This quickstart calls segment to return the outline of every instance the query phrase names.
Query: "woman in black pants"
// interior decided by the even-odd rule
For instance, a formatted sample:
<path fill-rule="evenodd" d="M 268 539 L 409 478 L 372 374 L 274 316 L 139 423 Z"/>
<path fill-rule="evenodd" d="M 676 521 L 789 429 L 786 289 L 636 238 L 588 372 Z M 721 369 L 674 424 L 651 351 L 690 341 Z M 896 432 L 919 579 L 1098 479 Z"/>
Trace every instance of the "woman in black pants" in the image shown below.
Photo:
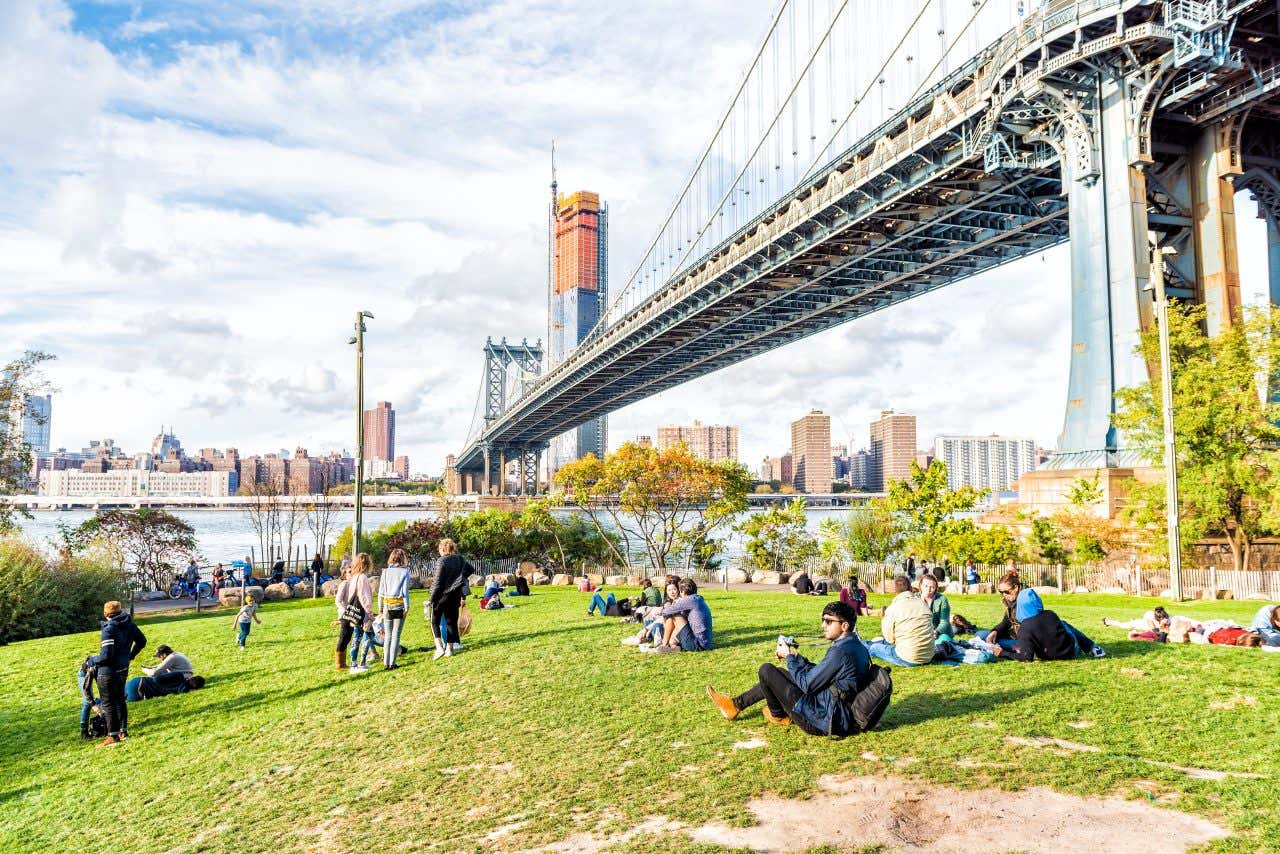
<path fill-rule="evenodd" d="M 461 604 L 469 593 L 469 578 L 474 570 L 470 564 L 458 554 L 456 544 L 451 538 L 440 539 L 438 548 L 440 556 L 436 563 L 434 579 L 430 590 L 431 620 L 436 649 L 433 660 L 452 655 L 459 645 L 458 617 Z M 440 628 L 444 622 L 444 635 Z"/>

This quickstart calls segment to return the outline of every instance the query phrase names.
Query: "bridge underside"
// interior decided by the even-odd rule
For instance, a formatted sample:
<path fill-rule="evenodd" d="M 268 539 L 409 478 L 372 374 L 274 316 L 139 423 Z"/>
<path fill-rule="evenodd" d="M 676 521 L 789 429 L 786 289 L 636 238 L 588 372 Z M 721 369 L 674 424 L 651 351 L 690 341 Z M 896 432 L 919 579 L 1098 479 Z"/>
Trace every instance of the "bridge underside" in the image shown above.
<path fill-rule="evenodd" d="M 1272 101 L 1280 87 L 1280 16 L 1274 4 L 1254 4 L 1241 19 L 1234 43 L 1192 33 L 1193 62 L 1178 21 L 1156 21 L 1157 4 L 1080 2 L 1091 14 L 1058 15 L 993 47 L 902 113 L 557 367 L 489 427 L 458 459 L 457 466 L 481 492 L 505 488 L 500 458 L 536 454 L 551 438 L 582 422 L 738 362 L 1068 240 L 1071 244 L 1072 340 L 1068 405 L 1055 464 L 1067 468 L 1134 464 L 1140 456 L 1112 426 L 1115 390 L 1146 379 L 1146 367 L 1134 352 L 1139 331 L 1151 324 L 1151 297 L 1146 289 L 1153 249 L 1169 247 L 1164 273 L 1174 296 L 1208 305 L 1210 334 L 1233 321 L 1241 304 L 1234 221 L 1235 190 L 1250 189 L 1269 225 L 1272 301 L 1280 304 L 1280 111 Z"/>

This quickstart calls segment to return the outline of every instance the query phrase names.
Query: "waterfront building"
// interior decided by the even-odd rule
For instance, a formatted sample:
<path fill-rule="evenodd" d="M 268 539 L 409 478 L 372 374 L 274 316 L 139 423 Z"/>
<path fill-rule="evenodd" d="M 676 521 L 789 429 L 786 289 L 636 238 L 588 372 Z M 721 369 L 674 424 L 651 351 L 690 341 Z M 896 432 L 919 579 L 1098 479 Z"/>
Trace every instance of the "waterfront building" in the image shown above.
<path fill-rule="evenodd" d="M 34 457 L 49 453 L 51 445 L 50 435 L 51 427 L 52 399 L 51 395 L 22 394 L 16 396 L 10 401 L 7 422 L 10 435 L 27 445 Z"/>
<path fill-rule="evenodd" d="M 661 426 L 658 430 L 657 449 L 663 450 L 682 443 L 698 458 L 714 462 L 725 461 L 738 462 L 739 427 L 729 425 L 703 425 L 696 418 L 692 426 Z"/>
<path fill-rule="evenodd" d="M 910 479 L 910 464 L 916 457 L 916 419 L 914 415 L 883 410 L 880 418 L 870 425 L 870 469 L 868 473 L 868 491 L 887 491 L 890 481 Z"/>
<path fill-rule="evenodd" d="M 363 411 L 363 425 L 365 452 L 366 459 L 376 459 L 391 461 L 395 459 L 395 415 L 391 402 L 379 401 L 372 409 Z"/>
<path fill-rule="evenodd" d="M 789 452 L 781 456 L 766 458 L 762 467 L 762 479 L 766 481 L 777 481 L 782 485 L 791 485 L 794 477 L 792 454 Z"/>
<path fill-rule="evenodd" d="M 652 448 L 654 445 L 652 437 L 649 435 L 641 434 L 635 438 L 634 443 L 640 447 L 645 448 Z"/>
<path fill-rule="evenodd" d="M 396 476 L 403 480 L 407 480 L 410 478 L 409 467 L 409 458 L 405 455 L 395 457 L 393 468 Z"/>
<path fill-rule="evenodd" d="M 994 493 L 1011 488 L 1022 475 L 1037 468 L 1039 460 L 1035 441 L 1029 438 L 1005 437 L 993 434 L 988 436 L 938 436 L 935 440 L 935 458 L 947 464 L 949 485 L 953 489 L 967 486 L 977 489 L 989 489 Z"/>
<path fill-rule="evenodd" d="M 549 321 L 548 362 L 552 369 L 592 333 L 607 306 L 607 207 L 594 192 L 583 191 L 557 196 L 553 177 L 552 189 L 553 205 L 550 213 L 552 253 L 548 300 Z M 607 419 L 601 415 L 552 440 L 549 451 L 548 467 L 551 475 L 565 464 L 593 453 L 603 459 L 607 448 Z"/>
<path fill-rule="evenodd" d="M 869 482 L 871 467 L 871 454 L 864 448 L 848 456 L 848 467 L 844 482 L 848 482 L 852 489 L 862 491 L 872 491 L 869 486 Z"/>
<path fill-rule="evenodd" d="M 231 494 L 231 473 L 209 471 L 180 473 L 156 472 L 136 468 L 98 473 L 89 473 L 74 469 L 43 471 L 40 476 L 39 495 L 47 496 L 89 498 L 140 497 L 225 497 Z"/>
<path fill-rule="evenodd" d="M 153 440 L 150 451 L 151 457 L 156 460 L 165 460 L 173 456 L 180 459 L 184 456 L 181 444 L 174 433 L 172 426 L 166 429 L 162 426 L 159 433 Z"/>
<path fill-rule="evenodd" d="M 791 424 L 792 437 L 791 452 L 794 473 L 793 484 L 798 492 L 809 494 L 829 494 L 832 490 L 832 475 L 830 429 L 831 417 L 816 409 Z"/>

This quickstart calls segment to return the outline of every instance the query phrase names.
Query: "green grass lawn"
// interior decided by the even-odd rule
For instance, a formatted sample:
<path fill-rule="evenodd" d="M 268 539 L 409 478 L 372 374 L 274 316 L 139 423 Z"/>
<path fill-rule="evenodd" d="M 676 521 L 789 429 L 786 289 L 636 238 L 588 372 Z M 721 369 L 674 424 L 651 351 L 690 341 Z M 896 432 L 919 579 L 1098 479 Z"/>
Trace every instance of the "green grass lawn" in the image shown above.
<path fill-rule="evenodd" d="M 644 656 L 618 642 L 633 626 L 582 615 L 587 598 L 571 590 L 535 588 L 535 596 L 504 612 L 479 614 L 463 654 L 434 664 L 427 653 L 412 653 L 398 671 L 351 676 L 333 672 L 333 605 L 308 601 L 267 604 L 243 654 L 234 648 L 232 611 L 144 619 L 149 654 L 161 642 L 188 654 L 210 682 L 203 691 L 130 705 L 130 741 L 101 750 L 78 739 L 75 667 L 96 645 L 96 632 L 0 647 L 0 850 L 375 850 L 400 844 L 457 851 L 483 848 L 487 834 L 515 825 L 497 846 L 534 847 L 584 831 L 615 832 L 655 815 L 690 824 L 750 821 L 744 802 L 760 793 L 803 796 L 822 774 L 899 774 L 963 788 L 1047 786 L 1074 794 L 1152 797 L 1216 821 L 1235 835 L 1214 845 L 1222 850 L 1280 850 L 1280 676 L 1280 656 L 1233 648 L 1140 644 L 1100 625 L 1100 616 L 1134 617 L 1156 602 L 1100 595 L 1048 597 L 1046 603 L 1108 648 L 1106 660 L 894 669 L 895 698 L 879 730 L 839 741 L 766 725 L 757 708 L 733 723 L 724 721 L 702 693 L 705 683 L 736 694 L 751 684 L 760 661 L 770 660 L 777 632 L 817 635 L 822 599 L 787 594 L 704 591 L 714 613 L 717 648 L 703 655 Z M 1229 617 L 1246 624 L 1259 602 L 1217 602 L 1179 606 L 1174 613 Z M 952 597 L 953 611 L 990 626 L 1001 610 L 995 596 Z M 1098 752 L 1054 751 L 1008 744 L 1007 736 L 1049 736 L 1096 746 Z M 411 649 L 430 643 L 417 592 L 404 642 Z M 1148 760 L 1220 771 L 1262 774 L 1259 778 L 1198 779 Z M 993 816 L 992 851 L 1015 847 L 1016 837 Z M 734 750 L 735 742 L 765 738 L 764 749 Z M 878 621 L 866 618 L 859 629 L 867 639 L 878 634 Z"/>

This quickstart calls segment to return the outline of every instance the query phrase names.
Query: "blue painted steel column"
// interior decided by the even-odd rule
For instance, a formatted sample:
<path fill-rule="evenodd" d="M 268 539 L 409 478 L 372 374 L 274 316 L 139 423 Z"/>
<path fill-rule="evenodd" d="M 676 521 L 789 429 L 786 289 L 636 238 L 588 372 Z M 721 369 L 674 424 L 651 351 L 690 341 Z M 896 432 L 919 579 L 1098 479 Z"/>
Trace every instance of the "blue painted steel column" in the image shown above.
<path fill-rule="evenodd" d="M 1199 295 L 1206 308 L 1206 333 L 1214 337 L 1236 321 L 1242 306 L 1241 300 L 1232 179 L 1240 174 L 1237 158 L 1233 158 L 1230 124 L 1222 122 L 1203 130 L 1192 151 L 1196 270 Z"/>
<path fill-rule="evenodd" d="M 1268 264 L 1270 301 L 1272 306 L 1280 307 L 1280 221 L 1274 216 L 1269 215 L 1265 217 L 1267 225 Z"/>
<path fill-rule="evenodd" d="M 1112 424 L 1117 389 L 1146 381 L 1147 368 L 1136 352 L 1144 312 L 1141 303 L 1149 272 L 1145 176 L 1133 166 L 1126 120 L 1126 103 L 1121 89 L 1113 80 L 1100 83 L 1093 129 L 1100 175 L 1078 175 L 1082 161 L 1069 155 L 1063 158 L 1064 188 L 1069 198 L 1072 317 L 1072 345 L 1066 416 L 1050 468 L 1069 469 L 1132 465 L 1142 462 L 1136 453 L 1124 447 L 1124 438 Z M 1066 151 L 1073 150 L 1072 140 L 1066 141 Z"/>

